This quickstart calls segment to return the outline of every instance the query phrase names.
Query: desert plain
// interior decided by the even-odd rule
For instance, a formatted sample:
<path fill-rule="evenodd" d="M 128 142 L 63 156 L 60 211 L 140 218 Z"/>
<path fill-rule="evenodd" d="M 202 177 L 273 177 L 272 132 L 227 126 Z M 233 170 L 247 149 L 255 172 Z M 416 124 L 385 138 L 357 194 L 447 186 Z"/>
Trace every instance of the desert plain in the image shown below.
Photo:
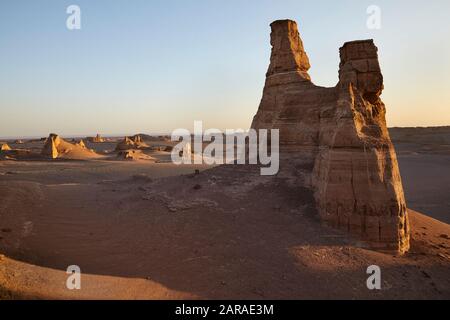
<path fill-rule="evenodd" d="M 280 174 L 274 177 L 260 177 L 258 167 L 249 165 L 239 166 L 174 165 L 170 160 L 170 151 L 161 151 L 161 147 L 174 145 L 167 138 L 143 136 L 147 146 L 143 151 L 151 158 L 126 160 L 117 156 L 116 146 L 123 138 L 110 138 L 100 142 L 85 142 L 86 148 L 94 151 L 100 157 L 80 159 L 56 159 L 28 158 L 32 154 L 40 154 L 45 142 L 41 140 L 5 141 L 12 150 L 28 150 L 28 153 L 7 151 L 0 162 L 0 297 L 4 299 L 323 299 L 450 299 L 450 201 L 448 195 L 450 176 L 450 127 L 389 129 L 396 149 L 405 191 L 411 226 L 411 249 L 404 255 L 372 250 L 350 235 L 322 225 L 317 218 L 311 191 L 299 188 L 290 175 Z M 366 268 L 371 265 L 379 265 L 382 271 L 382 290 L 370 291 L 366 285 Z M 66 267 L 77 264 L 82 270 L 82 290 L 66 289 Z"/>
<path fill-rule="evenodd" d="M 450 127 L 418 128 L 388 128 L 386 120 L 387 109 L 381 97 L 385 85 L 375 41 L 371 39 L 348 41 L 339 48 L 338 81 L 332 88 L 315 85 L 308 71 L 311 65 L 295 20 L 276 20 L 271 25 L 270 43 L 272 48 L 261 101 L 250 127 L 258 143 L 245 143 L 244 153 L 264 164 L 261 148 L 274 156 L 277 170 L 266 176 L 257 161 L 240 164 L 233 157 L 225 164 L 176 164 L 171 156 L 198 159 L 202 156 L 193 148 L 177 149 L 177 142 L 166 136 L 136 135 L 124 137 L 71 137 L 50 133 L 47 137 L 32 139 L 18 137 L 0 142 L 0 298 L 5 299 L 450 299 L 450 200 L 448 196 L 450 177 Z M 82 273 L 76 287 L 69 284 L 74 266 Z M 252 146 L 260 148 L 256 157 Z"/>

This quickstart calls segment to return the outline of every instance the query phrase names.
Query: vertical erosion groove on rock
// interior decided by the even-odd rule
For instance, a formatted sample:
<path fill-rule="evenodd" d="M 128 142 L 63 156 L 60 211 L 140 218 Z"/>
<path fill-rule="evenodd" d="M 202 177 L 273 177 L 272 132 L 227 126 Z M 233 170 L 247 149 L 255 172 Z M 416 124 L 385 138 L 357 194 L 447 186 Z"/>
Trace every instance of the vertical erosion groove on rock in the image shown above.
<path fill-rule="evenodd" d="M 280 20 L 271 24 L 271 38 L 272 52 L 261 103 L 252 124 L 253 129 L 280 129 L 280 157 L 297 157 L 309 164 L 311 186 L 314 190 L 318 213 L 323 222 L 356 235 L 374 248 L 406 252 L 409 248 L 409 227 L 407 211 L 396 155 L 388 133 L 385 118 L 385 106 L 380 98 L 383 88 L 383 79 L 378 59 L 378 50 L 372 39 L 345 43 L 340 50 L 339 81 L 335 87 L 329 88 L 320 87 L 313 84 L 308 73 L 310 64 L 295 22 L 290 20 Z"/>

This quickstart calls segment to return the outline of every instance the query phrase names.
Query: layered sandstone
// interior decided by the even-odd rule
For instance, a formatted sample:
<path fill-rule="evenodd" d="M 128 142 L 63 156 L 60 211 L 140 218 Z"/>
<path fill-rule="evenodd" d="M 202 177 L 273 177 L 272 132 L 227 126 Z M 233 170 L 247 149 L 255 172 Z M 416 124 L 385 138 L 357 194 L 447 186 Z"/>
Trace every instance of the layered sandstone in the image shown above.
<path fill-rule="evenodd" d="M 314 85 L 311 81 L 308 71 L 310 64 L 294 21 L 281 20 L 273 22 L 271 35 L 272 53 L 261 103 L 252 124 L 253 128 L 280 129 L 280 157 L 292 156 L 299 158 L 311 168 L 311 186 L 314 190 L 319 215 L 325 223 L 358 235 L 373 247 L 404 252 L 409 249 L 409 227 L 406 206 L 395 151 L 390 139 L 385 120 L 385 107 L 380 98 L 383 88 L 383 79 L 378 60 L 377 49 L 372 40 L 347 42 L 340 50 L 339 82 L 335 87 L 325 88 Z"/>

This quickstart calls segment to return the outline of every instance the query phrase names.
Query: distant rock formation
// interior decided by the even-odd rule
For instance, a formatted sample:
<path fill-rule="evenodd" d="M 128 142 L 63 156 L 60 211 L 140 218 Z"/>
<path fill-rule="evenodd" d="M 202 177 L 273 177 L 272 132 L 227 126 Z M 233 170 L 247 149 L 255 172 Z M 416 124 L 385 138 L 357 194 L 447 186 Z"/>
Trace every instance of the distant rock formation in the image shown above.
<path fill-rule="evenodd" d="M 141 135 L 138 134 L 131 137 L 131 138 L 135 144 L 143 143 L 143 139 L 142 139 Z"/>
<path fill-rule="evenodd" d="M 76 142 L 76 145 L 84 149 L 88 149 L 87 148 L 82 138 L 77 144 Z"/>
<path fill-rule="evenodd" d="M 116 151 L 120 151 L 127 150 L 136 149 L 147 148 L 149 147 L 146 143 L 142 141 L 142 139 L 140 135 L 136 135 L 132 137 L 125 137 L 123 141 L 119 142 L 116 147 Z"/>
<path fill-rule="evenodd" d="M 165 152 L 171 152 L 173 150 L 173 146 L 165 145 L 152 145 L 150 148 L 150 150 L 154 151 Z"/>
<path fill-rule="evenodd" d="M 88 137 L 87 140 L 93 143 L 101 143 L 105 142 L 105 139 L 100 136 L 100 134 L 97 134 L 96 137 Z"/>
<path fill-rule="evenodd" d="M 6 143 L 2 144 L 1 143 L 0 151 L 9 151 L 11 150 L 10 146 Z"/>
<path fill-rule="evenodd" d="M 295 22 L 290 20 L 280 20 L 271 24 L 272 31 L 271 35 L 272 53 L 261 103 L 252 124 L 252 128 L 280 129 L 280 156 L 297 157 L 302 160 L 305 168 L 309 168 L 311 185 L 314 190 L 319 215 L 325 223 L 357 235 L 375 248 L 396 250 L 403 253 L 409 249 L 409 227 L 407 211 L 395 151 L 390 139 L 385 120 L 385 106 L 380 97 L 383 87 L 383 79 L 378 60 L 377 49 L 372 40 L 346 42 L 340 50 L 339 83 L 330 89 L 313 85 L 308 72 L 310 65 Z"/>
<path fill-rule="evenodd" d="M 58 152 L 57 146 L 59 146 L 61 142 L 61 138 L 58 135 L 54 134 L 50 134 L 48 138 L 46 139 L 45 144 L 42 150 L 41 154 L 52 159 L 54 159 L 58 158 L 59 153 Z"/>
<path fill-rule="evenodd" d="M 163 135 L 151 135 L 140 133 L 135 136 L 140 136 L 141 140 L 146 142 L 153 141 L 171 141 L 171 136 Z"/>
<path fill-rule="evenodd" d="M 78 144 L 69 143 L 56 134 L 51 133 L 47 139 L 41 153 L 44 156 L 51 159 L 61 158 L 72 159 L 79 159 L 94 158 L 100 156 L 93 151 L 94 150 L 87 149 L 82 139 Z"/>
<path fill-rule="evenodd" d="M 124 141 L 119 142 L 116 146 L 116 151 L 120 151 L 132 149 L 135 147 L 134 142 L 128 137 L 126 137 L 122 140 Z"/>

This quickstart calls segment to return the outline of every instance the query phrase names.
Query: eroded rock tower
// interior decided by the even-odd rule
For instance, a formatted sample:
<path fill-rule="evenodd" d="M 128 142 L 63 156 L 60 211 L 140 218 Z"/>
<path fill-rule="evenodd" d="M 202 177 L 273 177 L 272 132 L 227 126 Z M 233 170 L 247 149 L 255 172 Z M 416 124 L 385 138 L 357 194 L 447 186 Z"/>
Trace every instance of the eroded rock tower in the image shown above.
<path fill-rule="evenodd" d="M 385 119 L 385 106 L 380 98 L 383 88 L 383 78 L 378 59 L 377 48 L 372 40 L 346 42 L 340 50 L 339 82 L 335 87 L 327 88 L 314 85 L 308 73 L 310 64 L 295 22 L 290 20 L 279 20 L 271 24 L 272 31 L 271 36 L 272 53 L 261 103 L 252 124 L 253 129 L 280 129 L 280 154 L 296 155 L 311 164 L 311 186 L 314 191 L 318 212 L 323 222 L 357 235 L 372 247 L 403 252 L 409 250 L 409 225 L 406 205 L 395 151 L 388 132 Z"/>

